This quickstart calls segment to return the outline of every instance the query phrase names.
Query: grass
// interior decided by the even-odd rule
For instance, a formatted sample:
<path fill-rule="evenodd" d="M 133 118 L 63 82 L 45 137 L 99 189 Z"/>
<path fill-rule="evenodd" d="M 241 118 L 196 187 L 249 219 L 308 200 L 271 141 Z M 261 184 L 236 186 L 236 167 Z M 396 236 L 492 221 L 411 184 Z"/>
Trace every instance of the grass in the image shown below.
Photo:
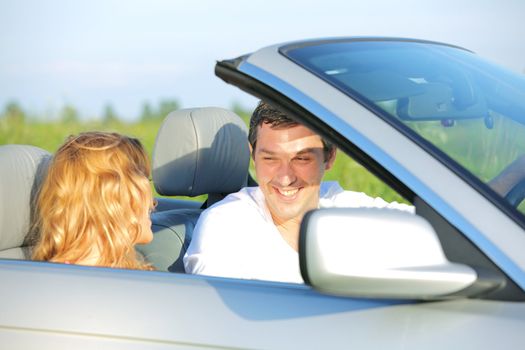
<path fill-rule="evenodd" d="M 525 127 L 511 120 L 493 113 L 494 128 L 490 129 L 486 127 L 482 119 L 476 119 L 459 121 L 452 127 L 442 127 L 438 121 L 407 123 L 407 125 L 453 158 L 485 183 L 494 177 L 504 168 L 521 154 L 525 153 Z M 113 131 L 140 138 L 151 157 L 156 135 L 162 121 L 157 119 L 134 123 L 125 123 L 117 121 L 105 123 L 99 121 L 83 122 L 58 122 L 25 121 L 3 117 L 0 121 L 0 144 L 32 144 L 53 153 L 69 135 L 90 130 Z M 388 201 L 408 202 L 394 191 L 343 152 L 339 152 L 333 168 L 325 174 L 325 180 L 337 180 L 345 189 L 363 192 L 375 197 L 381 197 Z M 245 122 L 249 117 L 240 113 Z M 195 199 L 202 201 L 206 197 L 200 196 Z"/>
<path fill-rule="evenodd" d="M 451 157 L 484 182 L 488 182 L 497 175 L 509 164 L 525 152 L 525 127 L 509 118 L 505 118 L 494 113 L 492 117 L 495 125 L 492 129 L 487 128 L 482 118 L 458 121 L 455 126 L 447 128 L 440 126 L 438 121 L 422 123 L 414 123 L 410 126 L 417 132 Z"/>
<path fill-rule="evenodd" d="M 40 147 L 52 153 L 60 146 L 69 135 L 85 131 L 113 131 L 139 138 L 143 143 L 147 151 L 151 157 L 155 139 L 161 120 L 153 120 L 145 122 L 129 123 L 116 122 L 104 123 L 96 121 L 88 122 L 47 122 L 35 121 L 25 122 L 0 118 L 0 144 L 28 144 Z M 391 189 L 371 174 L 363 167 L 341 152 L 339 152 L 333 168 L 325 174 L 325 180 L 338 180 L 344 189 L 361 191 L 375 197 L 379 196 L 388 201 L 396 200 L 402 202 L 407 202 Z M 194 199 L 202 201 L 204 196 L 200 196 Z"/>
<path fill-rule="evenodd" d="M 0 119 L 0 144 L 29 144 L 34 145 L 53 153 L 64 141 L 69 135 L 76 134 L 83 131 L 110 131 L 117 132 L 136 137 L 140 139 L 151 156 L 156 133 L 160 125 L 160 121 L 156 121 L 137 123 L 126 123 L 116 122 L 112 123 L 90 122 L 81 123 L 77 122 L 68 123 L 56 122 L 31 122 L 27 123 L 21 122 L 10 123 L 4 119 Z"/>
<path fill-rule="evenodd" d="M 408 203 L 407 201 L 383 182 L 373 175 L 365 168 L 348 156 L 342 152 L 338 152 L 334 166 L 325 175 L 324 180 L 327 181 L 334 180 L 339 181 L 340 185 L 345 189 L 355 191 L 364 192 L 373 197 L 380 197 L 389 202 L 394 201 L 402 203 Z"/>
<path fill-rule="evenodd" d="M 484 182 L 489 181 L 520 155 L 525 153 L 525 127 L 510 119 L 492 113 L 494 125 L 492 129 L 487 128 L 482 119 L 476 119 L 459 121 L 452 127 L 442 127 L 438 121 L 407 123 L 407 125 L 449 155 Z M 32 144 L 53 153 L 69 135 L 92 130 L 113 131 L 140 138 L 151 157 L 156 135 L 162 121 L 157 119 L 133 123 L 125 123 L 117 121 L 105 123 L 99 121 L 83 122 L 59 122 L 25 121 L 0 117 L 0 144 Z M 333 168 L 326 173 L 324 181 L 337 180 L 344 189 L 364 192 L 373 197 L 381 197 L 387 201 L 395 201 L 406 203 L 408 202 L 360 165 L 342 152 L 338 152 L 337 158 Z M 525 213 L 525 202 L 518 209 Z M 195 200 L 203 201 L 206 196 L 198 196 Z M 249 118 L 238 112 L 246 122 Z"/>

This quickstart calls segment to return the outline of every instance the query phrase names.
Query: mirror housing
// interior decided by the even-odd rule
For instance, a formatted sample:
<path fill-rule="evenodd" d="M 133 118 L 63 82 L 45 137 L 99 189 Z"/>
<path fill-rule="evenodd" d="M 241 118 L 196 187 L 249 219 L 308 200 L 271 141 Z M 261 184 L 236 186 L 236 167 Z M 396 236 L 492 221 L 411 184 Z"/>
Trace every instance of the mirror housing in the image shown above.
<path fill-rule="evenodd" d="M 422 217 L 395 209 L 361 208 L 331 208 L 311 211 L 306 214 L 301 225 L 299 254 L 302 275 L 305 282 L 321 292 L 338 295 L 363 297 L 409 299 L 438 299 L 464 297 L 470 290 L 480 293 L 479 287 L 474 287 L 478 277 L 477 271 L 466 265 L 449 262 L 445 256 L 433 227 Z M 485 288 L 494 289 L 494 283 L 484 283 Z"/>

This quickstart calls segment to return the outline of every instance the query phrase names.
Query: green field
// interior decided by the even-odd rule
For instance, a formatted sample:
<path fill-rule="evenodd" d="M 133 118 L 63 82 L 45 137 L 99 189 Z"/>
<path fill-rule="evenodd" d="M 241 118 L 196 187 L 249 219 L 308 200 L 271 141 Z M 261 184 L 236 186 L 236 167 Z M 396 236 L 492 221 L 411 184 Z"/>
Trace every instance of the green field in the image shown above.
<path fill-rule="evenodd" d="M 82 122 L 77 120 L 63 121 L 52 121 L 46 122 L 35 120 L 24 120 L 24 118 L 8 118 L 4 115 L 0 120 L 0 144 L 32 144 L 53 153 L 69 135 L 85 131 L 97 130 L 102 131 L 114 131 L 139 138 L 143 143 L 151 156 L 156 134 L 163 118 L 153 118 L 149 120 L 130 123 L 114 120 L 109 122 L 95 121 Z M 373 196 L 380 196 L 388 201 L 392 200 L 403 201 L 401 197 L 372 175 L 365 169 L 343 153 L 339 152 L 335 165 L 325 176 L 325 180 L 338 180 L 345 189 L 351 189 L 365 192 Z M 247 114 L 242 111 L 235 111 L 247 121 Z"/>
<path fill-rule="evenodd" d="M 493 128 L 486 128 L 482 118 L 458 121 L 453 127 L 442 127 L 439 121 L 417 122 L 409 122 L 405 124 L 454 159 L 482 181 L 487 183 L 519 156 L 525 153 L 525 128 L 511 119 L 492 113 L 494 124 Z M 111 107 L 107 108 L 103 117 L 92 121 L 81 121 L 74 108 L 67 105 L 56 121 L 42 121 L 41 118 L 27 117 L 17 104 L 8 104 L 0 118 L 0 144 L 32 144 L 53 153 L 68 135 L 90 130 L 113 131 L 140 138 L 151 156 L 156 134 L 168 110 L 177 109 L 177 103 L 174 99 L 160 102 L 158 109 L 153 109 L 146 105 L 142 115 L 137 122 L 123 122 L 113 113 Z M 339 151 L 334 167 L 326 173 L 325 180 L 337 180 L 347 190 L 361 191 L 373 196 L 379 196 L 388 201 L 407 202 L 391 189 L 371 174 L 363 167 Z M 232 109 L 248 124 L 250 112 L 234 105 Z M 525 206 L 523 202 L 519 209 L 525 212 Z M 201 195 L 197 200 L 203 200 Z"/>

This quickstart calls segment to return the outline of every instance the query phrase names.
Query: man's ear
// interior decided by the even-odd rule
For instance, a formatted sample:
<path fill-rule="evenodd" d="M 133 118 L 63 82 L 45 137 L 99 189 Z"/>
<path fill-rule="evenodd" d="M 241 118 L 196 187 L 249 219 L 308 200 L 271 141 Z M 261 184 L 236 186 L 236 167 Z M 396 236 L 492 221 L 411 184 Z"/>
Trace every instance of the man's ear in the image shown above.
<path fill-rule="evenodd" d="M 249 142 L 249 149 L 251 158 L 254 159 L 254 151 L 252 146 Z"/>
<path fill-rule="evenodd" d="M 325 170 L 327 170 L 331 169 L 335 161 L 336 157 L 337 148 L 335 147 L 334 147 L 330 150 L 327 161 L 325 163 Z"/>

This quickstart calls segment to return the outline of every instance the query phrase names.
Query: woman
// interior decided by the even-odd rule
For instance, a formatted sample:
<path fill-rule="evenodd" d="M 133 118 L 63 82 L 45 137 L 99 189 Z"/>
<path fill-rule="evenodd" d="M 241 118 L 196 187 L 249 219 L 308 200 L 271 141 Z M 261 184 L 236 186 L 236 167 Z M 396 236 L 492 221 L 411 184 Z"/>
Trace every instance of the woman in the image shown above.
<path fill-rule="evenodd" d="M 55 154 L 51 162 L 37 199 L 37 229 L 40 233 L 40 238 L 33 252 L 33 259 L 74 264 L 140 269 L 154 269 L 140 259 L 135 252 L 134 245 L 147 243 L 152 240 L 151 222 L 149 215 L 154 206 L 153 197 L 149 181 L 150 167 L 147 155 L 139 140 L 115 133 L 97 132 L 86 132 L 68 138 Z"/>

